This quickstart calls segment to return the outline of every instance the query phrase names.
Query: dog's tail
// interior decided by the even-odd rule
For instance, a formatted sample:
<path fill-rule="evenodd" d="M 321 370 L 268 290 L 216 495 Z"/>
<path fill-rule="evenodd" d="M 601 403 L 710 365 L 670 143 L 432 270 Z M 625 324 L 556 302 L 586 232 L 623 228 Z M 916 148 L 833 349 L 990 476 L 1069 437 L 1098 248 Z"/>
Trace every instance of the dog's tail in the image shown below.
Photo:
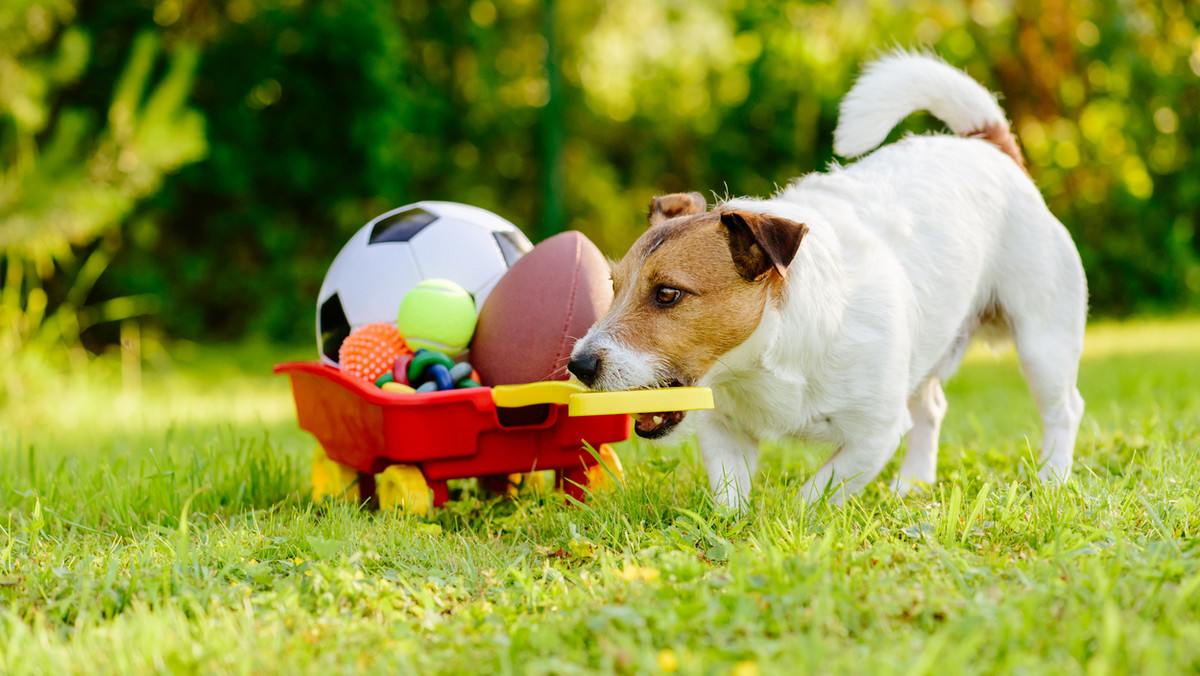
<path fill-rule="evenodd" d="M 1004 113 L 991 93 L 968 75 L 935 56 L 897 50 L 869 64 L 841 102 L 837 127 L 834 133 L 834 151 L 844 157 L 855 157 L 866 153 L 881 144 L 891 130 L 908 115 L 919 110 L 926 110 L 947 124 L 954 133 L 961 136 L 979 137 L 994 144 L 1025 170 L 1024 160 Z"/>

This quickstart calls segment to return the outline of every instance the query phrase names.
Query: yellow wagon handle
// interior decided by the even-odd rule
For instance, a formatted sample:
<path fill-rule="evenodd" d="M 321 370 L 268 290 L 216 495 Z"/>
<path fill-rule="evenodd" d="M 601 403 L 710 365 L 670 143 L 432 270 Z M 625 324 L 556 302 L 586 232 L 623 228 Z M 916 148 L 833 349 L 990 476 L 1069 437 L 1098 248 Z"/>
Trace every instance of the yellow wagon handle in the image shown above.
<path fill-rule="evenodd" d="M 493 401 L 497 407 L 507 408 L 528 406 L 542 404 L 555 404 L 568 405 L 572 395 L 588 392 L 587 387 L 568 381 L 544 381 L 524 384 L 500 385 L 492 387 L 492 395 Z"/>
<path fill-rule="evenodd" d="M 709 409 L 714 407 L 711 389 L 706 387 L 681 387 L 613 392 L 594 392 L 579 384 L 568 381 L 546 381 L 514 385 L 500 385 L 492 388 L 492 397 L 496 406 L 506 408 L 545 404 L 567 405 L 569 416 L 587 416 Z"/>

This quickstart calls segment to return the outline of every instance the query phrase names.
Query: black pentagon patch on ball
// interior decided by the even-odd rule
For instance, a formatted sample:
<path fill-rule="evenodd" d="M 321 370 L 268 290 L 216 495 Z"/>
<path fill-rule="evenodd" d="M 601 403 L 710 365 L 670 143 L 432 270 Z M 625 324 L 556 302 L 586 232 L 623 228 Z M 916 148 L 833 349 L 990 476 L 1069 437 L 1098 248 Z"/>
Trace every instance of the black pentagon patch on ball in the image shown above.
<path fill-rule="evenodd" d="M 532 246 L 530 242 L 519 233 L 508 231 L 495 231 L 493 235 L 500 249 L 503 258 L 507 267 L 510 267 L 522 256 L 532 250 Z"/>
<path fill-rule="evenodd" d="M 351 329 L 338 295 L 335 293 L 321 304 L 318 314 L 318 328 L 320 333 L 321 353 L 333 362 L 338 364 L 340 347 L 345 339 L 349 336 Z"/>
<path fill-rule="evenodd" d="M 413 208 L 392 215 L 382 219 L 373 225 L 368 245 L 391 242 L 406 242 L 436 220 L 439 216 L 420 208 Z"/>

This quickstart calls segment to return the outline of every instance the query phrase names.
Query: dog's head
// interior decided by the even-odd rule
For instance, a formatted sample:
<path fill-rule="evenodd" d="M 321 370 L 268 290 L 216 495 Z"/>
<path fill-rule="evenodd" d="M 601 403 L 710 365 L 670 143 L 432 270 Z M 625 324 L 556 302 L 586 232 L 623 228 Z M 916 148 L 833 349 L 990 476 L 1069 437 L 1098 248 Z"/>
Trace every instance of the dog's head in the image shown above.
<path fill-rule="evenodd" d="M 766 304 L 781 300 L 788 268 L 807 229 L 803 224 L 750 211 L 719 207 L 707 213 L 705 200 L 698 192 L 655 197 L 650 206 L 649 227 L 612 271 L 615 295 L 611 310 L 575 346 L 568 369 L 584 383 L 598 390 L 623 390 L 692 385 L 699 382 L 722 356 L 745 341 L 758 327 Z M 669 434 L 684 417 L 683 411 L 638 415 L 635 432 L 646 438 L 659 438 Z"/>

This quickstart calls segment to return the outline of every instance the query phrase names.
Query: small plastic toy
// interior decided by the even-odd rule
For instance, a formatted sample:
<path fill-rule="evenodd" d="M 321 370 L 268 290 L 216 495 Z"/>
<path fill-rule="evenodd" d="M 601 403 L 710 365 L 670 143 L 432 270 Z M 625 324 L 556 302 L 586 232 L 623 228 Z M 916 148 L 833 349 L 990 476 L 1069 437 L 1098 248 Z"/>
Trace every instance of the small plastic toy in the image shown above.
<path fill-rule="evenodd" d="M 407 382 L 421 392 L 443 391 L 458 388 L 479 387 L 478 375 L 474 370 L 470 363 L 464 362 L 456 364 L 444 353 L 420 348 L 407 363 L 404 376 Z"/>
<path fill-rule="evenodd" d="M 473 368 L 470 363 L 463 362 L 454 365 L 449 371 L 450 378 L 457 384 L 458 382 L 471 377 L 472 375 Z"/>
<path fill-rule="evenodd" d="M 407 373 L 407 369 L 413 358 L 413 354 L 407 353 L 399 356 L 396 360 L 393 367 L 393 382 L 408 385 L 409 383 Z"/>
<path fill-rule="evenodd" d="M 461 362 L 450 369 L 449 375 L 456 388 L 477 387 L 481 387 L 480 377 L 471 364 L 467 362 Z"/>
<path fill-rule="evenodd" d="M 425 374 L 429 367 L 436 364 L 448 369 L 454 366 L 453 360 L 443 353 L 433 350 L 421 349 L 414 352 L 412 360 L 408 363 L 407 372 L 407 378 L 409 383 L 415 386 L 421 383 L 426 379 Z"/>
<path fill-rule="evenodd" d="M 386 373 L 390 373 L 397 358 L 409 350 L 404 338 L 394 325 L 386 323 L 367 324 L 349 335 L 339 348 L 339 360 L 345 372 L 373 383 Z"/>

